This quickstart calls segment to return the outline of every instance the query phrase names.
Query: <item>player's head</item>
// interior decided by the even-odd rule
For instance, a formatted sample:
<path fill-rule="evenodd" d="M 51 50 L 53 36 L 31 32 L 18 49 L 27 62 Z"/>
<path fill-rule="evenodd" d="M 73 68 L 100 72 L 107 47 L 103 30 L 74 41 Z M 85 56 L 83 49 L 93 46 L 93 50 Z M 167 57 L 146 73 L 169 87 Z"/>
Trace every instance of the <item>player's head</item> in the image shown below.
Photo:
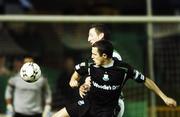
<path fill-rule="evenodd" d="M 30 62 L 34 62 L 33 58 L 29 56 L 24 58 L 24 63 Z"/>
<path fill-rule="evenodd" d="M 101 24 L 95 24 L 91 25 L 91 27 L 89 29 L 88 40 L 91 44 L 92 45 L 96 42 L 103 39 L 105 40 L 109 40 L 109 31 L 107 27 L 105 26 L 107 25 Z"/>
<path fill-rule="evenodd" d="M 112 57 L 113 50 L 113 46 L 112 43 L 106 40 L 101 40 L 99 41 L 98 41 L 92 45 L 92 58 L 96 65 L 105 65 L 107 60 L 111 59 Z"/>

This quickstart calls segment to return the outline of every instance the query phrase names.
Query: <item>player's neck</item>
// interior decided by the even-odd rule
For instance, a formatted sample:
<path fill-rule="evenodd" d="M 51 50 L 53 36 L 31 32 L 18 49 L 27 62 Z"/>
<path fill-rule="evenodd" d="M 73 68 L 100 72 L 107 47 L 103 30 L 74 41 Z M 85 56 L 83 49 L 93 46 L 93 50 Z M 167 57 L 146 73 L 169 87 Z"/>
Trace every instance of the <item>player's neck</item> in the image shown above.
<path fill-rule="evenodd" d="M 111 57 L 109 60 L 108 58 L 105 62 L 104 60 L 104 65 L 103 63 L 102 67 L 106 67 L 105 68 L 113 66 L 114 61 Z"/>

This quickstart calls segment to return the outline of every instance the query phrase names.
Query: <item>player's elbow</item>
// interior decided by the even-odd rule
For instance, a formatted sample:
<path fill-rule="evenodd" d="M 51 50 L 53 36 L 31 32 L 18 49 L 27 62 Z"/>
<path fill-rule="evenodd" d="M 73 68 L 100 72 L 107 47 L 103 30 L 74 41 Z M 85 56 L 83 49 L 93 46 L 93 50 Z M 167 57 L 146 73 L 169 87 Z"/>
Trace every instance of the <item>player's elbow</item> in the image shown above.
<path fill-rule="evenodd" d="M 77 87 L 78 87 L 78 82 L 75 80 L 71 80 L 69 83 L 70 87 L 74 88 Z"/>
<path fill-rule="evenodd" d="M 69 85 L 71 88 L 72 86 L 72 84 L 70 80 Z"/>

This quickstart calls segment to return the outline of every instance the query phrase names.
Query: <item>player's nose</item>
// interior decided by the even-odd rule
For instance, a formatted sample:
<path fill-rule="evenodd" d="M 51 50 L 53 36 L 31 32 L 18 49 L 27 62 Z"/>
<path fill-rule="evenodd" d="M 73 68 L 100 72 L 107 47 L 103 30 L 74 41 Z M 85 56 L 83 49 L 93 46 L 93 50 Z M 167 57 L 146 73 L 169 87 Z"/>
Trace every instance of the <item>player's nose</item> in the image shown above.
<path fill-rule="evenodd" d="M 90 43 L 91 39 L 88 35 L 88 43 L 89 41 Z"/>

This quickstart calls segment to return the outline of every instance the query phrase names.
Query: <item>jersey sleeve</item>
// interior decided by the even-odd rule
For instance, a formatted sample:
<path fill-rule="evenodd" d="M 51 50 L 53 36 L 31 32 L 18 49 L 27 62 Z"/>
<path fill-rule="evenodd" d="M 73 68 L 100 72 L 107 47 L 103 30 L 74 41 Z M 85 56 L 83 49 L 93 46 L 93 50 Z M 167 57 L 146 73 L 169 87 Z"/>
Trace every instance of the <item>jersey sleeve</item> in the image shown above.
<path fill-rule="evenodd" d="M 126 66 L 128 68 L 127 77 L 134 80 L 139 83 L 144 83 L 146 79 L 144 75 L 140 72 L 129 65 L 127 63 Z"/>
<path fill-rule="evenodd" d="M 13 98 L 13 92 L 15 85 L 15 78 L 10 78 L 10 81 L 9 79 L 8 83 L 6 87 L 5 94 L 5 99 L 9 99 Z"/>
<path fill-rule="evenodd" d="M 133 72 L 133 78 L 132 76 L 133 80 L 134 80 L 139 83 L 144 83 L 146 79 L 144 75 L 140 72 L 138 70 L 134 69 Z"/>
<path fill-rule="evenodd" d="M 43 89 L 44 88 L 43 90 L 45 92 L 43 93 L 45 97 L 45 103 L 47 104 L 51 104 L 52 102 L 52 94 L 48 81 L 48 79 L 44 77 L 43 79 L 44 83 L 43 81 L 44 85 Z"/>
<path fill-rule="evenodd" d="M 113 58 L 119 59 L 117 60 L 122 61 L 122 57 L 120 55 L 115 49 L 113 52 L 113 56 L 112 54 Z"/>
<path fill-rule="evenodd" d="M 82 62 L 82 63 L 75 65 L 75 71 L 82 76 L 87 75 L 88 75 L 88 63 L 86 62 Z"/>

